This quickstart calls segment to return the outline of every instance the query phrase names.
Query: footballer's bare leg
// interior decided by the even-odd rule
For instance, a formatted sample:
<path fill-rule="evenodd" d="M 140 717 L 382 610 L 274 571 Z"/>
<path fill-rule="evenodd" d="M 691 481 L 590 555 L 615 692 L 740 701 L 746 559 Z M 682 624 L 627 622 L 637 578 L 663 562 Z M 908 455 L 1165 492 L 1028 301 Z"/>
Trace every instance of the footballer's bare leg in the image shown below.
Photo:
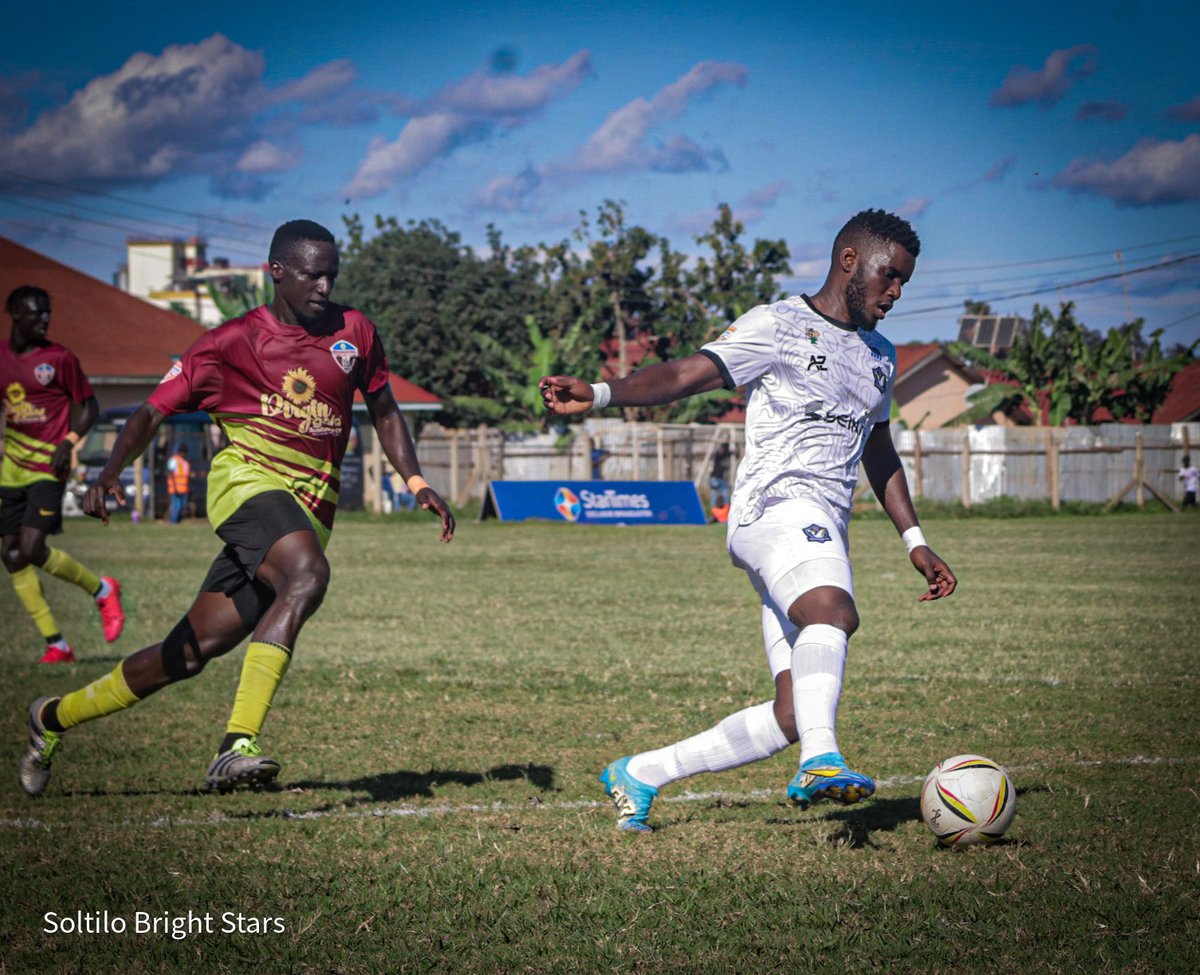
<path fill-rule="evenodd" d="M 258 569 L 257 579 L 271 588 L 275 597 L 257 621 L 244 659 L 240 680 L 225 735 L 205 777 L 208 789 L 224 792 L 242 785 L 257 785 L 274 780 L 280 769 L 278 762 L 264 756 L 257 741 L 278 688 L 289 667 L 296 640 L 305 621 L 319 608 L 327 588 L 330 568 L 314 532 L 306 529 L 289 533 L 275 541 Z"/>

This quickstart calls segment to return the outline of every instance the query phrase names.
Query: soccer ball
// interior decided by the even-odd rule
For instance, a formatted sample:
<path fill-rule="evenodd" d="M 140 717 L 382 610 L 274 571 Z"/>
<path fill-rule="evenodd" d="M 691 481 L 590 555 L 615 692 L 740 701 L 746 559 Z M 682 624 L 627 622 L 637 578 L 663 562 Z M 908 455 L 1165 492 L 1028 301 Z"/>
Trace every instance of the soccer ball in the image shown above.
<path fill-rule="evenodd" d="M 1005 769 L 988 758 L 973 754 L 961 754 L 943 761 L 930 772 L 922 787 L 920 803 L 922 818 L 941 846 L 958 847 L 981 843 L 993 843 L 1001 838 L 1011 823 L 1016 811 L 1015 791 Z"/>

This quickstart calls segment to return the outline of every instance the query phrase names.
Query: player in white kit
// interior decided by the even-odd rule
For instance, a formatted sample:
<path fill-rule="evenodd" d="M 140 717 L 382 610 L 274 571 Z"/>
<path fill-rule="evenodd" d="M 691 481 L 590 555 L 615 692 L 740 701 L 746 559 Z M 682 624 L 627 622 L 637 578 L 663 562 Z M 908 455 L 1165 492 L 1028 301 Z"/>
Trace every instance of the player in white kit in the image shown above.
<path fill-rule="evenodd" d="M 835 237 L 829 273 L 820 291 L 753 308 L 697 354 L 644 368 L 623 379 L 593 385 L 569 375 L 543 377 L 539 383 L 548 412 L 568 415 L 602 407 L 659 405 L 718 388 L 746 388 L 746 453 L 738 469 L 726 537 L 734 564 L 744 569 L 761 598 L 764 640 L 776 698 L 734 713 L 704 732 L 665 747 L 618 759 L 599 776 L 616 807 L 618 829 L 649 833 L 649 807 L 662 786 L 698 773 L 728 769 L 769 757 L 798 740 L 801 746 L 799 770 L 788 786 L 788 797 L 802 809 L 823 798 L 850 805 L 873 794 L 872 778 L 849 767 L 840 753 L 834 728 L 848 640 L 858 627 L 846 531 L 860 460 L 876 494 L 906 544 L 912 564 L 927 580 L 922 602 L 952 594 L 957 578 L 925 543 L 888 427 L 896 366 L 895 346 L 875 331 L 914 271 L 920 241 L 907 221 L 878 209 L 854 215 Z"/>

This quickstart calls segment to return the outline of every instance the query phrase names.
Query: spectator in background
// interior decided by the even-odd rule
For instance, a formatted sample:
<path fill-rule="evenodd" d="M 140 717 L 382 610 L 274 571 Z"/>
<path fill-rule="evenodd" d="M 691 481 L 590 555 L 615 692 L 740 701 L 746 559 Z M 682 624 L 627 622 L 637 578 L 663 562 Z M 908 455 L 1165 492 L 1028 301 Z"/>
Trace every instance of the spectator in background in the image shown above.
<path fill-rule="evenodd" d="M 602 441 L 597 440 L 591 452 L 590 458 L 591 464 L 591 480 L 599 480 L 603 479 L 603 474 L 602 470 L 604 462 L 611 456 L 611 453 L 603 447 Z"/>
<path fill-rule="evenodd" d="M 388 514 L 401 508 L 407 511 L 415 510 L 417 497 L 408 490 L 403 478 L 393 469 L 384 479 L 383 484 L 384 490 L 388 504 Z"/>
<path fill-rule="evenodd" d="M 713 457 L 709 480 L 711 513 L 716 522 L 727 523 L 730 500 L 729 476 L 731 452 L 728 442 L 723 442 L 718 445 Z"/>
<path fill-rule="evenodd" d="M 1200 484 L 1200 470 L 1191 464 L 1190 455 L 1183 455 L 1182 464 L 1178 477 L 1184 482 L 1184 495 L 1183 504 L 1184 508 L 1197 506 L 1197 491 Z"/>
<path fill-rule="evenodd" d="M 191 467 L 188 457 L 188 449 L 186 444 L 180 442 L 166 464 L 166 481 L 170 504 L 169 505 L 168 519 L 171 524 L 179 524 L 187 508 L 189 499 Z"/>

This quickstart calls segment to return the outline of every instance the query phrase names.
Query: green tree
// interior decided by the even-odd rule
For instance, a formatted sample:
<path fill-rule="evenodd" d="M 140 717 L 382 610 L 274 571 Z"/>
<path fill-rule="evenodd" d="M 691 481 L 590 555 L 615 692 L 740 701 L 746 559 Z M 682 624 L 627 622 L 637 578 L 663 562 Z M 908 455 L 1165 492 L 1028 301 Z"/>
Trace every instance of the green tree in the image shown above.
<path fill-rule="evenodd" d="M 511 255 L 495 230 L 490 231 L 491 256 L 481 260 L 439 221 L 410 221 L 402 227 L 395 218 L 375 217 L 375 234 L 368 239 L 359 216 L 345 218 L 347 241 L 342 245 L 343 267 L 339 283 L 339 298 L 369 314 L 381 333 L 391 366 L 399 374 L 439 395 L 448 405 L 440 420 L 454 426 L 503 419 L 506 410 L 496 408 L 496 393 L 486 361 L 487 350 L 478 338 L 485 335 L 514 350 L 529 345 L 524 319 L 534 295 L 529 268 L 510 268 Z"/>
<path fill-rule="evenodd" d="M 240 317 L 257 307 L 268 305 L 273 301 L 274 293 L 273 283 L 270 278 L 265 278 L 261 286 L 249 283 L 245 278 L 234 278 L 222 284 L 211 280 L 205 283 L 208 293 L 224 320 Z"/>
<path fill-rule="evenodd" d="M 1061 425 L 1069 420 L 1082 424 L 1090 424 L 1098 409 L 1105 408 L 1117 419 L 1134 418 L 1146 423 L 1165 398 L 1173 376 L 1191 361 L 1191 352 L 1167 356 L 1161 349 L 1161 332 L 1154 332 L 1148 346 L 1141 338 L 1141 320 L 1114 328 L 1103 338 L 1076 320 L 1073 303 L 1061 303 L 1057 316 L 1045 307 L 1035 305 L 1028 335 L 1018 336 L 1006 356 L 996 356 L 963 343 L 952 343 L 948 349 L 972 365 L 1000 375 L 1004 381 L 991 383 L 971 396 L 969 409 L 948 423 L 977 422 L 991 416 L 994 411 L 1010 412 L 1023 405 L 1039 424 Z"/>

